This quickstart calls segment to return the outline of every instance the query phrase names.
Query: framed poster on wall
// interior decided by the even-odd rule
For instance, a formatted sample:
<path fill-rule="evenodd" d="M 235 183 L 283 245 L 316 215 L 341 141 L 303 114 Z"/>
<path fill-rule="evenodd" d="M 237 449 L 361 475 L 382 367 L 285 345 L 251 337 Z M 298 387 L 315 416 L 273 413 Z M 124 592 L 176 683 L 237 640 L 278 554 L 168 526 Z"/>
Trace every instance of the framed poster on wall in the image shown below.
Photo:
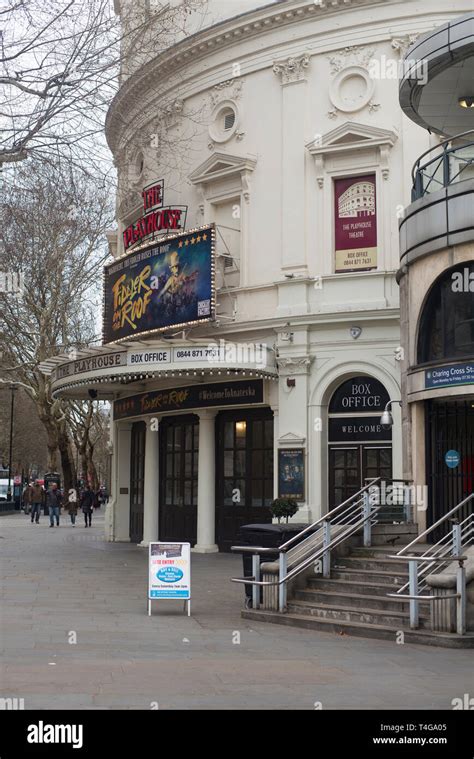
<path fill-rule="evenodd" d="M 335 272 L 339 273 L 351 271 L 365 271 L 377 268 L 376 178 L 374 174 L 356 177 L 335 179 L 334 184 L 335 228 Z"/>
<path fill-rule="evenodd" d="M 305 501 L 305 466 L 304 449 L 279 449 L 278 454 L 278 498 L 293 498 L 298 501 Z"/>

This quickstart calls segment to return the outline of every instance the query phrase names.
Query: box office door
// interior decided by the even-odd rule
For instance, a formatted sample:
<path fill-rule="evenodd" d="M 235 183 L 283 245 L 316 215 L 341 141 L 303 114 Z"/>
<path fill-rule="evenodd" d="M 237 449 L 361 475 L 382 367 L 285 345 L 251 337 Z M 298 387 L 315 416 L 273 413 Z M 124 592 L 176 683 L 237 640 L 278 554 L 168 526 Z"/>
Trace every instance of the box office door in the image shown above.
<path fill-rule="evenodd" d="M 216 538 L 220 551 L 228 551 L 235 542 L 240 525 L 251 523 L 270 523 L 272 519 L 269 507 L 273 499 L 273 468 L 274 452 L 273 429 L 273 414 L 269 408 L 256 411 L 224 412 L 218 414 L 216 422 Z"/>
<path fill-rule="evenodd" d="M 166 418 L 160 422 L 160 505 L 159 524 L 160 540 L 191 542 L 193 546 L 197 539 L 197 499 L 198 477 L 198 444 L 199 426 L 198 417 L 191 415 Z"/>
<path fill-rule="evenodd" d="M 384 480 L 390 480 L 392 476 L 392 446 L 388 444 L 382 445 L 362 444 L 350 446 L 329 446 L 329 510 L 348 499 L 366 485 L 368 481 L 380 477 Z"/>

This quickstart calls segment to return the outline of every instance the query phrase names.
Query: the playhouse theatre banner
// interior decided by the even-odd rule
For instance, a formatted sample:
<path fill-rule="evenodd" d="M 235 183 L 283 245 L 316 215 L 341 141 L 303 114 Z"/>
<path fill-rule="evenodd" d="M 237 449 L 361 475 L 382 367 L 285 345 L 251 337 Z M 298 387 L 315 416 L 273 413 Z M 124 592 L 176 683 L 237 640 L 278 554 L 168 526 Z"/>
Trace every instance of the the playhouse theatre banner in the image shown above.
<path fill-rule="evenodd" d="M 335 272 L 370 270 L 377 267 L 376 179 L 375 174 L 370 175 L 336 179 L 334 183 L 335 225 Z"/>
<path fill-rule="evenodd" d="M 178 235 L 168 236 L 160 241 L 135 250 L 104 268 L 104 294 L 103 343 L 109 343 L 139 335 L 161 332 L 170 328 L 180 327 L 213 319 L 215 311 L 215 275 L 214 260 L 215 228 L 213 224 Z"/>

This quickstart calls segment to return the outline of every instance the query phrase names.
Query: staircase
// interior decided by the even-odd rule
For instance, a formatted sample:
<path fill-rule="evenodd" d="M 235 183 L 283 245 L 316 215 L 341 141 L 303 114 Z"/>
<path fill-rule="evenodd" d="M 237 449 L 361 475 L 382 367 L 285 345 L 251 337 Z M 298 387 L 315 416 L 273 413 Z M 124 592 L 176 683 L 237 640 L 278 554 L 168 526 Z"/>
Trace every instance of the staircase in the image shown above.
<path fill-rule="evenodd" d="M 474 494 L 470 494 L 420 535 L 407 507 L 409 486 L 403 482 L 401 489 L 403 512 L 382 498 L 381 479 L 377 477 L 348 499 L 276 549 L 254 546 L 233 546 L 232 550 L 252 554 L 252 576 L 242 578 L 231 578 L 233 582 L 252 586 L 252 596 L 242 614 L 244 618 L 338 634 L 387 639 L 399 643 L 409 642 L 456 648 L 474 648 L 473 608 L 474 552 Z M 445 534 L 436 543 L 426 544 L 426 537 L 441 525 Z M 467 516 L 462 513 L 469 508 Z"/>
<path fill-rule="evenodd" d="M 327 579 L 317 576 L 307 578 L 304 586 L 294 590 L 287 604 L 287 611 L 284 615 L 274 611 L 254 610 L 250 609 L 242 611 L 242 617 L 252 620 L 270 622 L 319 631 L 346 635 L 377 638 L 401 642 L 400 637 L 405 642 L 454 647 L 470 647 L 469 638 L 447 634 L 433 633 L 430 629 L 430 603 L 420 604 L 420 628 L 414 631 L 409 629 L 409 605 L 407 601 L 387 597 L 387 593 L 394 593 L 408 580 L 407 561 L 386 558 L 391 554 L 395 556 L 401 545 L 396 547 L 376 546 L 369 548 L 355 546 L 347 556 L 334 558 L 331 568 L 331 578 Z M 416 553 L 423 553 L 428 547 L 420 543 L 416 548 Z"/>

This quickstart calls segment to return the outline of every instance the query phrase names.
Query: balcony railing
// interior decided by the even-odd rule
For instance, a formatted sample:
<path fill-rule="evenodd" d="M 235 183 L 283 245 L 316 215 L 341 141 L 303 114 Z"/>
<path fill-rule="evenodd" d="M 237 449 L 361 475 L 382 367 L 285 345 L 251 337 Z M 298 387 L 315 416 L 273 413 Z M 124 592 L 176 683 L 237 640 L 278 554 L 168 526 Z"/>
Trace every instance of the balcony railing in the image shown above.
<path fill-rule="evenodd" d="M 415 164 L 412 171 L 412 203 L 426 195 L 447 187 L 455 183 L 474 178 L 474 130 L 470 130 L 451 138 L 447 139 L 438 145 L 422 154 Z M 452 144 L 462 138 L 464 143 L 458 146 Z"/>

